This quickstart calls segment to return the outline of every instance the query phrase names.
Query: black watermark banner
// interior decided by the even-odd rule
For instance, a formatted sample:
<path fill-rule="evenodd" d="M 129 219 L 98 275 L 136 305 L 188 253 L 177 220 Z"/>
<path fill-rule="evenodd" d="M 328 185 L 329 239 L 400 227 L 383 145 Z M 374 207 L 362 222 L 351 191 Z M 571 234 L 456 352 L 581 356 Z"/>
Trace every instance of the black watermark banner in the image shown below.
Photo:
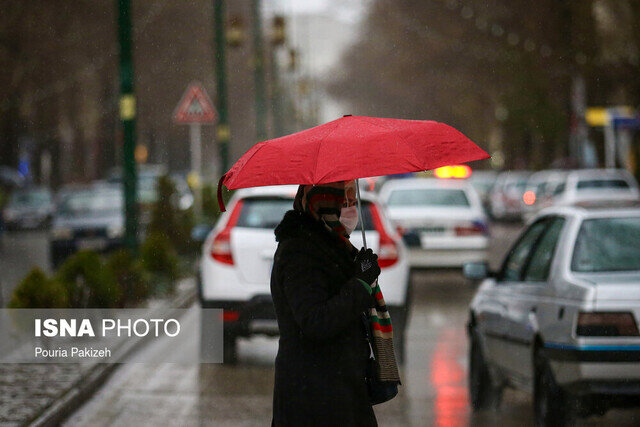
<path fill-rule="evenodd" d="M 174 363 L 221 363 L 223 358 L 223 323 L 221 309 L 171 309 L 160 315 L 149 309 L 0 309 L 0 363 L 74 363 L 97 362 Z M 146 351 L 137 352 L 134 357 L 121 357 L 133 346 L 149 346 Z"/>

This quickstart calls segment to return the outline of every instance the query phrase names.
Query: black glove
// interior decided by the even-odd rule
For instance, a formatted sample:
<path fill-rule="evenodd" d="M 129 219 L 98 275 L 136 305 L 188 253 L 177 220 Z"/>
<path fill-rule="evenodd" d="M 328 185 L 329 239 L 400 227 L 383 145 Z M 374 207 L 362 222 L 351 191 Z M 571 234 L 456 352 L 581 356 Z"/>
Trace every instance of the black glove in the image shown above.
<path fill-rule="evenodd" d="M 370 249 L 365 250 L 363 247 L 355 258 L 356 270 L 357 270 L 355 277 L 362 280 L 368 284 L 372 284 L 378 277 L 381 271 L 378 262 L 378 256 Z"/>

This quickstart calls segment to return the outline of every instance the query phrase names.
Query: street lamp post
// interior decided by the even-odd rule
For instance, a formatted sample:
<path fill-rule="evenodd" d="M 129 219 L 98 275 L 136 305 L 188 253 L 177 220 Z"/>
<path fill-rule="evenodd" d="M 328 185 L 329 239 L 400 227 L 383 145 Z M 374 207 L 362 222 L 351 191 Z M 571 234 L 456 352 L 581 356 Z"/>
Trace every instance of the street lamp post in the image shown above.
<path fill-rule="evenodd" d="M 225 43 L 224 20 L 224 0 L 213 0 L 214 20 L 214 37 L 215 59 L 216 89 L 216 107 L 218 111 L 218 121 L 216 131 L 216 137 L 219 149 L 222 173 L 226 172 L 228 168 L 228 148 L 230 141 L 230 130 L 228 122 L 227 96 L 225 62 Z"/>
<path fill-rule="evenodd" d="M 271 94 L 271 100 L 273 124 L 273 129 L 276 137 L 280 137 L 284 134 L 283 117 L 281 98 L 281 93 L 279 77 L 279 69 L 277 61 L 277 49 L 283 45 L 286 41 L 285 20 L 283 16 L 274 16 L 272 24 L 272 33 L 270 53 L 270 66 Z"/>
<path fill-rule="evenodd" d="M 256 114 L 256 137 L 257 141 L 262 141 L 267 138 L 266 121 L 266 110 L 265 101 L 266 97 L 265 88 L 264 55 L 263 50 L 262 18 L 261 15 L 260 0 L 251 0 L 252 13 L 254 68 L 255 102 Z"/>
<path fill-rule="evenodd" d="M 135 133 L 136 101 L 134 90 L 134 78 L 132 54 L 132 38 L 131 7 L 130 0 L 117 0 L 118 22 L 119 57 L 120 75 L 120 89 L 119 112 L 122 125 L 123 145 L 123 179 L 125 226 L 125 244 L 132 250 L 137 250 L 137 193 L 136 187 L 137 181 L 135 155 L 136 137 Z"/>

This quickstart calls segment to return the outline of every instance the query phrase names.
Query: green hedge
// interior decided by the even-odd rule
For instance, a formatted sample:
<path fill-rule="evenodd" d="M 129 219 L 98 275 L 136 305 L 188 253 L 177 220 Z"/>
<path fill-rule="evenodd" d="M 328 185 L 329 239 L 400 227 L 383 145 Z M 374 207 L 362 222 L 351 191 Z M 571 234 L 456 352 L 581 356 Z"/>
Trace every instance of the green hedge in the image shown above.
<path fill-rule="evenodd" d="M 151 273 L 154 283 L 161 288 L 156 290 L 160 292 L 166 291 L 170 293 L 174 291 L 173 286 L 174 282 L 179 276 L 179 260 L 176 252 L 172 246 L 169 238 L 162 234 L 157 232 L 153 232 L 148 234 L 140 249 L 140 259 L 145 270 Z"/>
<path fill-rule="evenodd" d="M 56 274 L 56 280 L 62 284 L 66 289 L 71 306 L 75 308 L 111 308 L 118 307 L 123 297 L 123 291 L 110 270 L 105 267 L 97 253 L 90 251 L 79 251 L 67 259 L 61 266 Z"/>
<path fill-rule="evenodd" d="M 106 268 L 114 278 L 116 282 L 122 290 L 121 299 L 118 305 L 124 307 L 137 305 L 146 300 L 150 293 L 149 278 L 149 273 L 144 270 L 142 262 L 138 259 L 127 249 L 121 249 L 111 254 L 106 263 Z"/>
<path fill-rule="evenodd" d="M 161 234 L 167 237 L 172 246 L 181 253 L 188 253 L 194 250 L 194 242 L 191 241 L 190 234 L 195 222 L 192 210 L 184 211 L 180 211 L 177 207 L 178 204 L 176 198 L 179 197 L 174 184 L 170 177 L 163 176 L 158 179 L 157 185 L 158 198 L 151 211 L 151 218 L 147 230 L 147 234 Z"/>
<path fill-rule="evenodd" d="M 42 270 L 36 267 L 32 269 L 13 291 L 12 297 L 8 307 L 11 308 L 65 308 L 69 307 L 69 299 L 65 287 L 59 282 L 54 279 L 48 278 Z"/>

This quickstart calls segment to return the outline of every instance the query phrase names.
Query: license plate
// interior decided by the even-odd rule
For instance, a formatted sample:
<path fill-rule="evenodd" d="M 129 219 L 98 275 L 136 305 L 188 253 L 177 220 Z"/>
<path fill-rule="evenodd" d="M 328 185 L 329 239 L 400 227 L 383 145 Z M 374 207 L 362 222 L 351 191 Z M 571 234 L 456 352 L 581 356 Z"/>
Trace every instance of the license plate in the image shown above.
<path fill-rule="evenodd" d="M 77 243 L 78 248 L 82 250 L 101 250 L 107 247 L 107 243 L 106 239 L 102 238 L 89 238 L 85 239 L 80 239 Z"/>

